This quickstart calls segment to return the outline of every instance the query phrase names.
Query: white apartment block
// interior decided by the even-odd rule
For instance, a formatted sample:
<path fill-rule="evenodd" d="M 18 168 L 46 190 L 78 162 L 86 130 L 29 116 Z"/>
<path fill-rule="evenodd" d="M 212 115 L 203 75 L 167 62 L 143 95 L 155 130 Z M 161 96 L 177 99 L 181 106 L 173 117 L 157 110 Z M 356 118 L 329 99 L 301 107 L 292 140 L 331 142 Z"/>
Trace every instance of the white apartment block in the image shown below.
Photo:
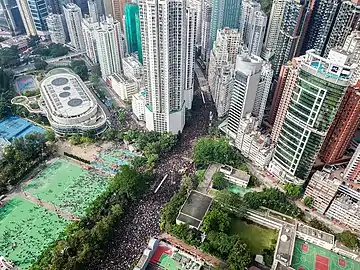
<path fill-rule="evenodd" d="M 350 181 L 360 182 L 360 145 L 359 145 L 356 150 L 351 159 L 344 172 L 344 178 Z"/>
<path fill-rule="evenodd" d="M 144 70 L 143 66 L 140 62 L 137 57 L 130 55 L 131 56 L 124 57 L 122 60 L 124 75 L 128 77 L 133 79 L 138 82 L 139 88 L 141 88 L 145 87 L 145 83 Z"/>
<path fill-rule="evenodd" d="M 239 26 L 239 30 L 243 43 L 248 49 L 250 53 L 259 56 L 261 55 L 263 43 L 266 31 L 267 17 L 265 13 L 261 11 L 261 7 L 260 3 L 250 0 L 246 0 L 242 2 L 242 8 L 240 21 Z"/>
<path fill-rule="evenodd" d="M 186 14 L 187 31 L 186 36 L 187 40 L 186 42 L 187 46 L 186 51 L 186 62 L 185 77 L 186 77 L 184 94 L 185 104 L 186 109 L 191 109 L 192 105 L 193 98 L 194 92 L 194 75 L 195 53 L 195 48 L 197 36 L 198 36 L 200 11 L 201 7 L 199 2 L 195 1 L 188 1 L 187 5 Z"/>
<path fill-rule="evenodd" d="M 132 111 L 139 121 L 145 121 L 145 105 L 146 103 L 145 92 L 138 92 L 132 96 Z"/>
<path fill-rule="evenodd" d="M 71 3 L 69 3 L 65 5 L 64 4 L 63 9 L 67 26 L 69 34 L 71 45 L 77 50 L 85 50 L 85 44 L 82 29 L 82 13 L 80 7 L 75 4 Z"/>
<path fill-rule="evenodd" d="M 98 63 L 98 60 L 96 48 L 96 43 L 94 35 L 94 29 L 98 28 L 100 23 L 96 22 L 92 22 L 91 18 L 84 18 L 82 21 L 82 29 L 84 38 L 85 48 L 86 53 L 89 59 L 94 63 Z"/>
<path fill-rule="evenodd" d="M 238 131 L 235 138 L 233 138 L 235 147 L 240 150 L 243 156 L 247 158 L 257 167 L 262 170 L 263 170 L 267 167 L 271 160 L 274 148 L 274 144 L 271 143 L 270 136 L 261 134 L 258 127 L 260 123 L 257 118 L 251 116 L 251 114 L 247 114 L 245 118 L 241 119 L 239 124 Z"/>
<path fill-rule="evenodd" d="M 224 117 L 227 113 L 230 107 L 231 93 L 233 86 L 233 76 L 235 60 L 239 50 L 240 42 L 240 34 L 237 29 L 232 29 L 227 28 L 223 29 L 219 29 L 210 56 L 208 80 L 209 82 L 210 92 L 214 101 L 216 109 L 217 109 L 218 117 Z"/>
<path fill-rule="evenodd" d="M 186 71 L 188 50 L 194 49 L 189 47 L 187 43 L 187 21 L 188 17 L 186 14 L 187 9 L 186 2 L 182 0 L 139 0 L 140 13 L 139 11 L 141 32 L 144 68 L 146 72 L 146 99 L 145 116 L 146 126 L 148 130 L 154 130 L 160 132 L 169 132 L 176 134 L 182 131 L 185 124 L 185 103 L 184 92 L 186 88 Z"/>
<path fill-rule="evenodd" d="M 265 62 L 264 60 L 262 67 L 260 81 L 257 88 L 254 106 L 253 111 L 253 115 L 256 116 L 260 123 L 262 122 L 268 96 L 271 86 L 272 82 L 273 72 L 270 62 Z"/>
<path fill-rule="evenodd" d="M 341 49 L 342 52 L 346 52 L 350 54 L 351 62 L 352 63 L 357 64 L 357 66 L 355 70 L 351 79 L 351 84 L 356 84 L 359 79 L 360 81 L 360 31 L 353 31 L 346 39 L 344 44 Z"/>
<path fill-rule="evenodd" d="M 264 59 L 269 60 L 274 54 L 276 49 L 277 41 L 279 36 L 280 30 L 280 26 L 283 19 L 285 7 L 286 0 L 274 0 L 272 4 L 272 7 L 269 19 L 268 27 L 265 40 L 262 56 Z"/>
<path fill-rule="evenodd" d="M 202 1 L 201 16 L 201 58 L 206 62 L 208 61 L 208 57 L 211 49 L 210 46 L 210 35 L 211 19 L 211 15 L 212 9 L 211 0 L 204 0 Z"/>
<path fill-rule="evenodd" d="M 46 21 L 51 40 L 54 43 L 65 44 L 66 42 L 66 36 L 63 23 L 62 16 L 61 14 L 49 14 L 46 19 Z"/>
<path fill-rule="evenodd" d="M 31 12 L 30 7 L 27 0 L 16 0 L 17 4 L 26 32 L 27 36 L 29 36 L 33 35 L 33 36 L 37 35 L 37 33 L 35 25 Z"/>
<path fill-rule="evenodd" d="M 313 199 L 312 206 L 315 209 L 320 213 L 323 214 L 325 213 L 330 204 L 330 203 L 336 194 L 341 183 L 338 179 L 334 179 L 328 171 L 316 171 L 311 178 L 306 188 L 305 193 L 303 198 L 310 197 Z"/>
<path fill-rule="evenodd" d="M 121 27 L 120 22 L 115 20 L 111 16 L 107 16 L 105 20 L 101 22 L 99 27 L 94 30 L 94 36 L 95 40 L 98 59 L 100 66 L 101 72 L 104 79 L 108 76 L 114 73 L 121 73 L 123 70 L 121 57 L 123 48 L 120 40 L 121 34 Z"/>
<path fill-rule="evenodd" d="M 139 87 L 137 82 L 131 78 L 124 75 L 120 73 L 113 73 L 112 75 L 108 76 L 107 81 L 109 81 L 112 88 L 123 101 L 130 101 L 133 95 L 139 92 Z"/>

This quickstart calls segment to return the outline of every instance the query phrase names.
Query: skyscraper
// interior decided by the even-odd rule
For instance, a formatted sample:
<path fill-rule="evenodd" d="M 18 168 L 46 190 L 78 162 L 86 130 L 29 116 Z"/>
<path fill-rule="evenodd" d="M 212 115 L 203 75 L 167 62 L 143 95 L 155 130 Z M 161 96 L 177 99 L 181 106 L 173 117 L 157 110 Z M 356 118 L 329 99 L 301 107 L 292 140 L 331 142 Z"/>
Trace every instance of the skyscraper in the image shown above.
<path fill-rule="evenodd" d="M 211 48 L 210 47 L 210 37 L 211 17 L 212 9 L 211 4 L 211 0 L 203 0 L 202 2 L 201 15 L 201 38 L 200 42 L 201 46 L 201 57 L 205 62 L 208 61 L 207 57 L 209 56 Z"/>
<path fill-rule="evenodd" d="M 17 5 L 16 0 L 1 0 L 0 3 L 0 28 L 4 30 L 8 30 L 12 35 L 17 35 L 23 33 L 25 30 L 21 17 L 18 6 Z"/>
<path fill-rule="evenodd" d="M 109 4 L 110 2 L 112 6 L 112 12 L 114 19 L 118 20 L 118 21 L 122 22 L 125 8 L 125 4 L 133 2 L 130 0 L 108 0 Z M 136 2 L 135 2 L 133 3 L 138 3 Z"/>
<path fill-rule="evenodd" d="M 91 17 L 88 18 L 83 18 L 82 23 L 82 28 L 84 40 L 85 49 L 86 53 L 90 60 L 94 63 L 98 63 L 98 58 L 96 50 L 96 45 L 94 35 L 94 30 L 99 27 L 99 22 L 95 21 L 94 23 Z"/>
<path fill-rule="evenodd" d="M 333 163 L 341 159 L 345 153 L 346 150 L 360 122 L 360 82 L 355 86 L 351 86 L 347 89 L 344 97 L 341 102 L 339 109 L 330 127 L 326 137 L 319 154 L 320 158 L 326 163 Z"/>
<path fill-rule="evenodd" d="M 75 4 L 71 3 L 64 5 L 63 9 L 67 26 L 69 33 L 71 45 L 77 50 L 84 50 L 85 48 L 84 38 L 83 36 L 81 24 L 82 20 L 82 13 L 80 7 Z"/>
<path fill-rule="evenodd" d="M 339 10 L 335 18 L 335 20 L 324 51 L 324 55 L 327 56 L 332 48 L 344 46 L 343 45 L 348 35 L 353 31 L 360 30 L 360 5 L 355 1 L 342 1 Z"/>
<path fill-rule="evenodd" d="M 194 75 L 195 53 L 196 39 L 197 39 L 199 27 L 200 5 L 199 1 L 188 1 L 186 5 L 186 52 L 185 75 L 185 88 L 184 92 L 185 108 L 187 109 L 191 109 L 193 100 L 194 90 Z"/>
<path fill-rule="evenodd" d="M 290 102 L 281 129 L 277 142 L 273 158 L 269 166 L 269 170 L 283 181 L 301 184 L 305 181 L 308 176 L 328 130 L 335 116 L 350 79 L 354 66 L 350 66 L 339 64 L 340 60 L 336 61 L 323 58 L 315 54 L 314 50 L 309 50 L 306 54 L 304 61 L 302 61 Z"/>
<path fill-rule="evenodd" d="M 208 78 L 210 90 L 218 115 L 220 118 L 225 116 L 228 112 L 230 105 L 231 93 L 233 86 L 233 80 L 234 66 L 239 49 L 241 39 L 239 31 L 235 29 L 224 28 L 226 29 L 219 29 L 217 33 L 217 37 L 211 50 L 209 66 L 209 74 Z"/>
<path fill-rule="evenodd" d="M 55 43 L 65 44 L 66 42 L 66 36 L 63 23 L 62 16 L 61 14 L 49 14 L 47 18 L 46 19 L 50 36 L 52 42 Z"/>
<path fill-rule="evenodd" d="M 146 103 L 145 114 L 146 126 L 148 130 L 154 130 L 160 132 L 169 132 L 176 134 L 182 131 L 185 123 L 185 106 L 184 91 L 186 83 L 186 50 L 193 49 L 187 45 L 187 29 L 186 2 L 183 0 L 139 0 L 140 14 L 140 23 L 141 27 L 143 59 L 146 79 Z"/>
<path fill-rule="evenodd" d="M 94 0 L 90 0 L 88 1 L 89 17 L 91 18 L 91 22 L 96 22 L 100 21 L 100 16 L 97 4 Z"/>
<path fill-rule="evenodd" d="M 139 12 L 139 8 L 138 4 L 134 3 L 127 3 L 125 6 L 124 12 L 125 22 L 125 30 L 127 45 L 127 52 L 130 54 L 136 52 L 138 53 L 138 57 L 140 62 L 142 62 L 142 55 L 141 40 L 140 25 Z"/>
<path fill-rule="evenodd" d="M 239 29 L 243 41 L 250 53 L 259 56 L 261 55 L 264 39 L 266 28 L 267 21 L 267 17 L 264 12 L 261 11 L 261 7 L 260 3 L 250 0 L 246 0 L 242 2 L 242 8 Z"/>
<path fill-rule="evenodd" d="M 358 65 L 354 72 L 351 81 L 354 85 L 355 84 L 360 80 L 360 31 L 354 31 L 348 36 L 347 36 L 344 44 L 341 49 L 341 51 L 349 54 L 350 56 L 350 62 Z"/>
<path fill-rule="evenodd" d="M 241 0 L 212 0 L 211 26 L 210 29 L 210 46 L 209 50 L 211 50 L 217 34 L 217 30 L 227 27 L 232 28 L 239 28 L 239 24 L 241 9 Z"/>
<path fill-rule="evenodd" d="M 32 17 L 31 11 L 27 0 L 17 0 L 17 4 L 19 9 L 22 20 L 24 24 L 25 29 L 28 36 L 32 35 L 33 36 L 37 35 L 37 31 L 36 30 L 34 21 Z"/>
<path fill-rule="evenodd" d="M 351 181 L 359 181 L 360 179 L 360 145 L 359 145 L 356 150 L 351 159 L 344 172 L 344 178 Z"/>
<path fill-rule="evenodd" d="M 46 0 L 46 3 L 48 7 L 48 11 L 51 13 L 56 14 L 61 14 L 62 12 L 61 4 L 61 0 Z"/>
<path fill-rule="evenodd" d="M 310 49 L 316 49 L 314 50 L 322 56 L 325 48 L 328 36 L 330 35 L 331 28 L 337 13 L 339 4 L 339 0 L 318 0 L 314 2 L 314 7 L 312 12 L 311 17 L 302 49 L 302 53 L 304 53 Z"/>
<path fill-rule="evenodd" d="M 100 65 L 102 76 L 104 79 L 108 76 L 114 73 L 121 73 L 123 70 L 121 57 L 122 59 L 123 51 L 120 38 L 121 34 L 121 29 L 120 22 L 116 21 L 110 15 L 105 20 L 101 22 L 99 27 L 94 30 L 94 36 L 97 50 L 98 60 Z"/>
<path fill-rule="evenodd" d="M 286 0 L 274 0 L 272 4 L 272 7 L 269 19 L 268 27 L 262 55 L 263 58 L 269 61 L 269 60 L 273 58 L 275 51 L 278 38 L 279 37 L 280 27 L 282 23 L 284 12 Z"/>
<path fill-rule="evenodd" d="M 276 43 L 275 53 L 273 59 L 271 60 L 275 73 L 276 78 L 280 70 L 282 65 L 293 58 L 293 57 L 298 55 L 300 52 L 302 40 L 305 34 L 307 25 L 310 18 L 311 13 L 311 9 L 310 7 L 311 3 L 307 0 L 299 2 L 295 0 L 286 0 L 285 3 L 284 13 L 281 21 L 279 34 Z"/>
<path fill-rule="evenodd" d="M 47 31 L 48 29 L 46 23 L 46 17 L 48 16 L 48 12 L 47 7 L 45 0 L 28 0 L 28 2 L 30 9 L 31 15 L 33 19 L 35 26 L 36 31 L 38 36 L 43 37 L 47 36 Z"/>

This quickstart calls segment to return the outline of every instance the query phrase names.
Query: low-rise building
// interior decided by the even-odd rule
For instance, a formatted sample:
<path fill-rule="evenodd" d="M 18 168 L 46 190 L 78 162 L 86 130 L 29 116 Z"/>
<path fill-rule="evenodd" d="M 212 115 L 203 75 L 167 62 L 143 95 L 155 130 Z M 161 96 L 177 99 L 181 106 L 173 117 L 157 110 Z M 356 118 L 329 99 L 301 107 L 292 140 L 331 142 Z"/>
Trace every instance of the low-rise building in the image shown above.
<path fill-rule="evenodd" d="M 115 73 L 109 76 L 107 81 L 110 85 L 113 90 L 117 93 L 122 100 L 126 101 L 130 101 L 133 95 L 139 92 L 139 88 L 137 82 L 131 78 L 124 75 L 120 73 Z"/>
<path fill-rule="evenodd" d="M 232 184 L 234 184 L 238 186 L 245 187 L 247 186 L 250 180 L 251 175 L 243 171 L 239 170 L 238 170 L 228 165 L 221 165 L 218 171 L 224 174 L 224 178 L 230 182 Z"/>
<path fill-rule="evenodd" d="M 130 55 L 131 56 L 124 57 L 122 61 L 123 65 L 124 73 L 124 75 L 138 82 L 140 88 L 145 87 L 144 72 L 143 66 L 137 58 L 136 56 Z"/>
<path fill-rule="evenodd" d="M 144 91 L 136 93 L 132 97 L 132 110 L 137 119 L 141 121 L 145 121 L 145 106 L 146 102 L 145 97 L 145 93 Z"/>

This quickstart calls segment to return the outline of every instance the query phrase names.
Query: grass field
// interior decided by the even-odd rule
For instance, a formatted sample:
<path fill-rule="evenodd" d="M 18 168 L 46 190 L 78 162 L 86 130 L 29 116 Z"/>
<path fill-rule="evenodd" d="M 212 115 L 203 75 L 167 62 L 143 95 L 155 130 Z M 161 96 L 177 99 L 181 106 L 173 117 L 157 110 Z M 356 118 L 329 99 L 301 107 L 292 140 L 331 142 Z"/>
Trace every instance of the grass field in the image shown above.
<path fill-rule="evenodd" d="M 0 210 L 0 255 L 5 256 L 5 258 L 12 260 L 21 270 L 28 269 L 35 260 L 48 245 L 58 238 L 59 234 L 64 230 L 68 222 L 43 208 L 36 205 L 19 197 L 16 197 L 8 202 Z"/>
<path fill-rule="evenodd" d="M 346 257 L 337 254 L 333 252 L 312 244 L 306 242 L 300 239 L 296 239 L 294 248 L 293 257 L 291 265 L 295 270 L 356 270 L 360 270 L 360 264 Z"/>
<path fill-rule="evenodd" d="M 239 234 L 243 240 L 248 246 L 252 254 L 260 254 L 262 250 L 270 247 L 273 240 L 277 242 L 278 235 L 278 231 L 270 229 L 255 224 L 234 218 L 231 225 L 230 234 Z"/>
<path fill-rule="evenodd" d="M 27 192 L 43 201 L 49 202 L 79 217 L 83 216 L 89 204 L 100 194 L 106 189 L 108 183 L 107 179 L 90 173 L 78 165 L 76 165 L 68 161 L 60 159 L 51 164 L 40 173 L 24 187 L 24 191 Z"/>

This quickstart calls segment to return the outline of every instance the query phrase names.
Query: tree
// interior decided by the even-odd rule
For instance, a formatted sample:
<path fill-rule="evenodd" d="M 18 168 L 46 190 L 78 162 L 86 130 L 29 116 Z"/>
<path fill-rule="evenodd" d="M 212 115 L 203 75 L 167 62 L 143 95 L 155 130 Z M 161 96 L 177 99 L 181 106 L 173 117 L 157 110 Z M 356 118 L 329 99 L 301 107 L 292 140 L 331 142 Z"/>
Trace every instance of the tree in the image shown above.
<path fill-rule="evenodd" d="M 229 184 L 227 180 L 224 178 L 224 174 L 220 172 L 216 172 L 213 176 L 213 188 L 217 189 L 218 190 L 222 190 L 228 188 Z"/>
<path fill-rule="evenodd" d="M 28 45 L 28 47 L 32 47 L 30 48 L 36 47 L 40 40 L 40 37 L 36 35 L 31 35 L 28 39 L 27 41 Z"/>
<path fill-rule="evenodd" d="M 73 60 L 70 65 L 74 72 L 78 75 L 79 75 L 82 80 L 86 81 L 88 78 L 88 69 L 85 63 L 85 61 L 81 60 Z"/>
<path fill-rule="evenodd" d="M 10 48 L 6 47 L 7 48 L 1 48 L 0 51 L 0 67 L 5 68 L 7 68 L 16 66 L 20 65 L 20 60 L 19 53 L 17 47 L 18 46 L 11 46 Z"/>
<path fill-rule="evenodd" d="M 231 219 L 227 213 L 223 211 L 218 208 L 214 208 L 210 211 L 208 211 L 203 220 L 202 229 L 205 232 L 213 231 L 222 232 L 227 232 L 229 228 L 231 223 Z"/>
<path fill-rule="evenodd" d="M 304 199 L 304 203 L 307 207 L 312 208 L 313 200 L 313 198 L 309 196 L 306 196 Z"/>
<path fill-rule="evenodd" d="M 232 209 L 236 211 L 236 213 L 235 213 L 238 218 L 242 218 L 246 215 L 247 211 L 247 207 L 244 201 L 241 196 L 241 195 L 234 193 L 229 190 L 225 189 L 220 191 L 216 193 L 215 198 L 216 202 L 223 206 L 227 208 L 231 207 Z"/>
<path fill-rule="evenodd" d="M 233 246 L 228 258 L 227 263 L 228 261 L 229 269 L 232 270 L 240 270 L 247 269 L 251 262 L 251 255 L 249 250 L 246 244 L 244 243 L 239 239 L 238 239 Z"/>
<path fill-rule="evenodd" d="M 297 185 L 292 183 L 286 183 L 284 187 L 285 191 L 286 191 L 286 195 L 290 197 L 291 198 L 296 199 L 294 198 L 299 198 L 301 194 L 302 187 L 301 185 Z"/>
<path fill-rule="evenodd" d="M 312 218 L 314 219 L 311 219 L 308 225 L 316 229 L 329 233 L 333 234 L 333 231 L 322 222 L 316 219 L 316 218 Z"/>
<path fill-rule="evenodd" d="M 344 244 L 347 247 L 353 250 L 357 250 L 359 247 L 359 241 L 356 234 L 355 234 L 350 231 L 346 230 L 339 234 L 338 235 L 338 240 Z"/>
<path fill-rule="evenodd" d="M 51 142 L 55 141 L 55 132 L 52 130 L 46 130 L 46 140 Z"/>
<path fill-rule="evenodd" d="M 43 70 L 47 67 L 48 63 L 40 58 L 35 58 L 34 63 L 35 68 L 38 70 Z"/>

